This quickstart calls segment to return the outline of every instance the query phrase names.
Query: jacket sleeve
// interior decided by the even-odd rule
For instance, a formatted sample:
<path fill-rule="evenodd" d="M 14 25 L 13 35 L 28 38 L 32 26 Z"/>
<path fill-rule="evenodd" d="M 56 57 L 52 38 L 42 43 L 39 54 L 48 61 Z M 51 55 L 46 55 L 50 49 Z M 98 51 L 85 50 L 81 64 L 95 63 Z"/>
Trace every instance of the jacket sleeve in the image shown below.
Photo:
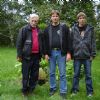
<path fill-rule="evenodd" d="M 72 27 L 70 30 L 70 45 L 71 55 L 73 59 L 73 32 L 74 28 Z"/>
<path fill-rule="evenodd" d="M 40 31 L 39 37 L 40 37 L 39 41 L 40 45 L 40 47 L 41 57 L 44 53 L 44 36 L 43 31 Z"/>
<path fill-rule="evenodd" d="M 91 56 L 94 57 L 96 56 L 96 40 L 94 30 L 94 28 L 92 32 L 91 43 Z"/>
<path fill-rule="evenodd" d="M 44 33 L 44 55 L 49 54 L 49 41 L 48 38 L 49 40 L 48 35 L 48 28 L 45 28 Z"/>
<path fill-rule="evenodd" d="M 68 52 L 72 53 L 71 52 L 71 32 L 69 28 L 68 29 Z"/>
<path fill-rule="evenodd" d="M 17 39 L 17 45 L 16 43 L 17 53 L 17 57 L 22 57 L 23 45 L 23 30 L 22 28 L 19 32 Z"/>
<path fill-rule="evenodd" d="M 64 23 L 61 23 L 62 27 L 64 28 L 66 39 L 66 48 L 67 52 L 71 53 L 71 45 L 70 42 L 71 44 L 70 37 L 70 30 L 68 26 Z"/>
<path fill-rule="evenodd" d="M 42 38 L 42 53 L 44 56 L 45 50 L 45 36 L 43 31 Z"/>

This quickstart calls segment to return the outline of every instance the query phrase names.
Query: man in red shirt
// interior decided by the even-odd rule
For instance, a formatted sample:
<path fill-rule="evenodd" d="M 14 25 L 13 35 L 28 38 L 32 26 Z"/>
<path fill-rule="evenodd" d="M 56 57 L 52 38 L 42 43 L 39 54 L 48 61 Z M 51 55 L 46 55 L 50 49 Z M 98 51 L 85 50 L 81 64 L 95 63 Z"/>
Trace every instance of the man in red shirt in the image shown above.
<path fill-rule="evenodd" d="M 29 22 L 26 26 L 22 27 L 19 33 L 17 40 L 17 60 L 20 62 L 22 62 L 22 86 L 23 84 L 22 88 L 22 92 L 25 96 L 28 92 L 32 92 L 34 90 L 38 80 L 39 66 L 39 61 L 41 57 L 42 51 L 42 33 L 37 25 L 39 20 L 39 16 L 36 14 L 30 14 L 29 18 Z"/>

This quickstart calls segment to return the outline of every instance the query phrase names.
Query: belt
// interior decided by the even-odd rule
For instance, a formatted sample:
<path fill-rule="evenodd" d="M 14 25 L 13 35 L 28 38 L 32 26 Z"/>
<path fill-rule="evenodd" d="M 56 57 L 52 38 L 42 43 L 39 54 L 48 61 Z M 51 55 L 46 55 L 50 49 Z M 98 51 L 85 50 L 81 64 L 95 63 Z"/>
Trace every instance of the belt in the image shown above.
<path fill-rule="evenodd" d="M 60 48 L 54 48 L 51 50 L 60 50 Z"/>

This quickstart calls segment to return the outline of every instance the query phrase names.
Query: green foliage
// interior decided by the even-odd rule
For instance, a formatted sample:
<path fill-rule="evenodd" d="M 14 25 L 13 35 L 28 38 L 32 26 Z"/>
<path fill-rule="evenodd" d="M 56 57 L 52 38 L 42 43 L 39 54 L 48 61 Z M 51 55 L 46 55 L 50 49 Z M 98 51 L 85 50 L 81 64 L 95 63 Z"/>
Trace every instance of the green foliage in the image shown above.
<path fill-rule="evenodd" d="M 66 64 L 66 73 L 67 71 L 66 76 L 69 81 L 70 80 L 72 79 L 73 75 L 73 68 L 72 61 L 68 62 Z M 40 64 L 40 65 L 46 73 L 47 75 L 47 80 L 49 76 L 49 66 L 48 62 L 44 59 L 42 57 Z M 58 64 L 56 67 L 56 79 L 59 80 L 59 75 Z"/>
<path fill-rule="evenodd" d="M 72 63 L 74 62 L 70 61 L 66 63 L 66 76 L 69 81 L 71 81 L 73 77 L 73 64 Z"/>
<path fill-rule="evenodd" d="M 61 21 L 67 23 L 70 27 L 75 21 L 76 23 L 76 16 L 79 11 L 83 11 L 87 14 L 88 22 L 89 23 L 91 24 L 97 29 L 100 29 L 100 27 L 98 27 L 100 23 L 100 4 L 96 5 L 95 2 L 94 2 L 90 0 L 86 1 L 82 0 L 74 0 L 76 1 L 70 0 L 69 1 L 63 0 L 34 0 L 23 0 L 24 2 L 23 4 L 19 4 L 17 0 L 0 0 L 0 20 L 0 45 L 7 45 L 14 44 L 16 40 L 16 36 L 20 28 L 27 23 L 29 14 L 32 13 L 36 12 L 40 17 L 40 26 L 42 29 L 43 30 L 46 25 L 46 24 L 50 23 L 50 13 L 52 9 L 56 9 L 60 11 L 61 15 L 60 17 Z M 99 44 L 100 39 L 100 35 L 98 31 L 96 29 L 97 46 L 97 48 L 100 48 L 100 42 Z M 97 18 L 95 18 L 95 14 L 94 7 L 98 8 L 97 9 Z M 13 40 L 12 42 L 11 38 L 12 36 Z"/>
<path fill-rule="evenodd" d="M 97 7 L 97 22 L 95 30 L 96 36 L 97 49 L 100 50 L 100 4 L 98 4 Z"/>
<path fill-rule="evenodd" d="M 48 80 L 49 74 L 49 69 L 48 62 L 43 58 L 41 58 L 40 65 L 40 69 L 41 67 L 46 74 L 46 80 Z"/>
<path fill-rule="evenodd" d="M 100 28 L 97 32 L 96 30 L 96 41 L 97 49 L 100 50 Z"/>
<path fill-rule="evenodd" d="M 39 25 L 40 29 L 44 30 L 45 29 L 47 25 L 44 23 L 40 23 Z"/>
<path fill-rule="evenodd" d="M 48 67 L 48 62 L 43 58 L 41 58 L 40 65 L 43 69 L 46 67 Z"/>

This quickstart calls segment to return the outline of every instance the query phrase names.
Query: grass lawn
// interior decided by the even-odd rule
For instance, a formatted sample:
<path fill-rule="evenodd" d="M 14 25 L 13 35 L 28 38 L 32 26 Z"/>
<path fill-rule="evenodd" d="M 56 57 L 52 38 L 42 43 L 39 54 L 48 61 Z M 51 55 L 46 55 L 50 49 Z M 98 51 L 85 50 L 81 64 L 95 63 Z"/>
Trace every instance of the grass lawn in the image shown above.
<path fill-rule="evenodd" d="M 3 47 L 5 48 L 0 48 L 0 100 L 61 100 L 61 99 L 59 95 L 59 85 L 58 87 L 58 91 L 53 96 L 49 97 L 49 86 L 48 82 L 45 84 L 41 86 L 37 85 L 36 89 L 35 89 L 33 94 L 28 96 L 27 98 L 24 98 L 21 93 L 21 66 L 15 66 L 18 62 L 16 60 L 16 50 L 15 48 L 11 48 Z M 91 99 L 86 96 L 85 80 L 84 78 L 80 80 L 80 91 L 77 95 L 72 98 L 70 93 L 71 86 L 72 84 L 71 80 L 67 80 L 68 88 L 67 100 L 100 100 L 100 91 L 99 93 L 100 89 L 100 52 L 98 52 L 97 56 L 93 62 L 92 69 L 92 75 L 93 81 L 94 93 L 93 97 Z"/>

